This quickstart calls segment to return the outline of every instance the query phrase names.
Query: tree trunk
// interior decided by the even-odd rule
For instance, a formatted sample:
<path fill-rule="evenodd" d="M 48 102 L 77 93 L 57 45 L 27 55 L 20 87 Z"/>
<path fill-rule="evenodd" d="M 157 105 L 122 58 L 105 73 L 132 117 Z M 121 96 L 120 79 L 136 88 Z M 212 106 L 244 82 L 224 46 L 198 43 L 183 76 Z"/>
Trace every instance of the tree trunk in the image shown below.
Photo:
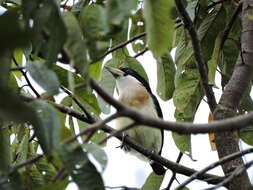
<path fill-rule="evenodd" d="M 248 16 L 253 14 L 253 0 L 243 0 L 242 15 L 241 21 L 242 23 L 241 46 L 241 53 L 239 54 L 235 68 L 230 80 L 225 88 L 224 92 L 217 107 L 214 112 L 214 119 L 217 120 L 232 117 L 235 115 L 241 100 L 244 92 L 247 86 L 250 82 L 252 77 L 253 71 L 253 21 Z M 238 140 L 237 135 L 233 132 L 227 132 L 215 134 L 215 140 L 217 147 L 219 158 L 221 158 L 234 152 L 239 151 Z M 232 180 L 228 186 L 229 190 L 243 190 L 252 189 L 248 176 L 245 171 L 243 174 L 239 176 Z M 239 166 L 243 164 L 243 158 L 239 158 L 222 165 L 224 173 L 228 175 L 228 174 Z"/>

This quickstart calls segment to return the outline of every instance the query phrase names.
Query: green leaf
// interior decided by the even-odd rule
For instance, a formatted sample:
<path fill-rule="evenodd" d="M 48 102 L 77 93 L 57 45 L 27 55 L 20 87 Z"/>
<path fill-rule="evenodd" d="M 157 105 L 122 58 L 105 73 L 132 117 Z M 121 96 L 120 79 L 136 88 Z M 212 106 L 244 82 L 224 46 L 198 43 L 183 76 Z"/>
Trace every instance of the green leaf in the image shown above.
<path fill-rule="evenodd" d="M 25 134 L 24 134 L 22 139 L 18 146 L 17 153 L 16 152 L 17 156 L 15 163 L 18 164 L 25 163 L 23 162 L 27 161 L 28 157 L 28 151 L 29 145 L 28 147 L 29 141 L 29 132 L 26 128 L 25 130 Z"/>
<path fill-rule="evenodd" d="M 177 120 L 184 121 L 192 121 L 194 118 L 195 113 L 199 103 L 202 99 L 203 93 L 200 87 L 200 78 L 199 73 L 197 69 L 189 69 L 181 71 L 179 70 L 176 71 L 181 73 L 176 81 L 176 87 L 173 96 L 173 100 L 174 104 L 176 107 L 175 116 Z"/>
<path fill-rule="evenodd" d="M 172 1 L 164 0 L 147 0 L 145 1 L 144 2 L 144 17 L 146 26 L 148 45 L 149 48 L 152 52 L 155 57 L 160 57 L 172 47 L 172 40 L 174 29 L 174 23 L 172 19 L 170 17 L 170 13 L 172 6 L 173 8 L 173 3 Z"/>
<path fill-rule="evenodd" d="M 8 131 L 8 123 L 6 122 L 0 121 L 0 173 L 7 173 L 9 170 L 10 165 L 11 161 L 10 143 L 10 135 Z"/>
<path fill-rule="evenodd" d="M 42 55 L 45 59 L 48 66 L 52 66 L 52 63 L 57 62 L 58 54 L 61 50 L 65 41 L 66 37 L 66 29 L 63 22 L 58 4 L 55 0 L 46 0 L 38 1 L 22 0 L 22 8 L 24 19 L 26 20 L 26 24 L 27 28 L 31 28 L 33 32 L 32 38 L 33 48 L 35 53 Z"/>
<path fill-rule="evenodd" d="M 48 69 L 46 65 L 44 63 L 34 62 L 30 62 L 29 64 L 28 62 L 28 67 L 27 69 L 32 78 L 45 90 L 46 90 L 49 95 L 53 95 L 58 94 L 59 90 L 59 84 L 60 86 L 58 79 L 56 75 L 53 71 Z"/>
<path fill-rule="evenodd" d="M 97 62 L 90 65 L 89 68 L 89 73 L 90 77 L 96 80 L 100 80 L 102 71 L 102 67 L 103 63 L 102 61 L 97 61 Z"/>
<path fill-rule="evenodd" d="M 18 12 L 18 9 L 14 9 L 4 12 L 4 14 L 0 15 L 0 28 L 4 29 L 5 30 L 0 30 L 0 42 L 1 40 L 0 48 L 1 52 L 5 49 L 12 49 L 18 47 L 22 47 L 28 44 L 31 33 L 30 29 L 24 28 L 22 24 L 23 19 L 20 19 L 20 16 Z"/>
<path fill-rule="evenodd" d="M 99 83 L 103 88 L 104 90 L 112 96 L 115 88 L 116 83 L 114 78 L 110 72 L 105 69 L 103 69 L 101 79 L 99 82 Z M 110 113 L 110 105 L 105 102 L 99 95 L 98 97 L 98 101 L 100 108 L 103 113 L 108 114 Z M 114 59 L 112 59 L 105 63 L 107 64 L 104 65 L 111 66 L 116 66 L 117 64 Z"/>
<path fill-rule="evenodd" d="M 174 82 L 175 74 L 176 68 L 175 70 L 175 65 L 172 58 L 170 54 L 166 54 L 168 55 L 163 56 L 159 62 L 158 60 L 157 67 L 157 93 L 161 99 L 165 101 L 170 99 L 171 98 L 172 98 L 175 87 Z"/>
<path fill-rule="evenodd" d="M 83 144 L 82 146 L 86 152 L 92 154 L 92 155 L 100 165 L 102 169 L 102 171 L 104 171 L 107 165 L 107 163 L 108 159 L 106 154 L 104 150 L 102 148 L 95 144 L 91 143 L 92 144 Z"/>
<path fill-rule="evenodd" d="M 153 172 L 152 172 L 147 179 L 144 185 L 142 186 L 141 190 L 153 190 L 158 189 L 156 190 L 160 189 L 160 187 L 162 183 L 164 176 L 165 175 L 159 176 L 157 175 Z"/>
<path fill-rule="evenodd" d="M 86 153 L 85 154 L 80 146 L 72 145 L 63 145 L 58 151 L 59 157 L 65 167 L 75 183 L 77 184 L 80 190 L 103 190 L 104 188 L 104 184 L 101 176 L 98 172 L 95 167 L 89 160 Z"/>
<path fill-rule="evenodd" d="M 75 94 L 78 99 L 79 99 L 86 109 L 87 111 L 93 115 L 96 114 L 98 117 L 101 112 L 101 110 L 100 110 L 96 96 L 94 95 L 90 89 L 82 89 L 78 90 L 75 90 Z"/>
<path fill-rule="evenodd" d="M 70 71 L 68 71 L 68 70 L 56 65 L 53 65 L 52 70 L 53 71 L 56 73 L 59 80 L 60 84 L 66 87 L 67 85 L 68 87 L 68 72 L 72 72 Z M 84 83 L 84 79 L 83 78 L 78 76 L 77 74 L 73 73 L 72 74 L 72 75 L 74 79 L 75 84 L 82 84 Z"/>
<path fill-rule="evenodd" d="M 106 11 L 108 22 L 111 25 L 116 25 L 114 26 L 121 25 L 124 20 L 129 16 L 131 15 L 131 11 L 137 8 L 137 0 L 123 0 L 125 1 L 117 0 L 108 0 L 106 6 Z"/>
<path fill-rule="evenodd" d="M 0 189 L 7 190 L 24 190 L 26 189 L 23 184 L 21 179 L 21 175 L 17 172 L 19 171 L 14 171 L 16 172 L 13 172 L 8 176 L 0 174 Z"/>
<path fill-rule="evenodd" d="M 49 104 L 43 101 L 39 100 L 36 100 L 30 103 L 30 104 L 36 111 L 38 118 L 39 125 L 38 126 L 34 126 L 35 134 L 38 137 L 39 143 L 42 147 L 43 151 L 46 153 L 52 153 L 59 144 L 60 134 L 60 121 L 58 116 L 53 107 Z"/>
<path fill-rule="evenodd" d="M 37 188 L 42 187 L 45 183 L 42 173 L 40 172 L 36 166 L 37 165 L 32 165 L 25 171 L 27 172 L 24 172 L 23 176 L 25 176 L 25 179 L 24 180 L 26 184 L 26 187 L 30 187 L 30 189 L 34 189 Z"/>
<path fill-rule="evenodd" d="M 173 132 L 172 135 L 174 141 L 178 149 L 182 152 L 186 154 L 191 157 L 192 157 L 191 154 L 192 154 L 191 147 L 191 135 L 183 135 Z"/>
<path fill-rule="evenodd" d="M 209 83 L 215 86 L 216 86 L 215 83 L 215 76 L 217 67 L 221 61 L 220 58 L 221 60 L 221 53 L 220 55 L 221 49 L 221 40 L 222 36 L 220 35 L 219 34 L 215 41 L 215 46 L 213 50 L 212 57 L 208 62 L 207 65 L 208 63 L 208 75 Z"/>
<path fill-rule="evenodd" d="M 240 130 L 239 133 L 239 137 L 240 137 L 242 141 L 251 146 L 253 146 L 253 126 L 250 126 L 246 127 Z"/>
<path fill-rule="evenodd" d="M 228 81 L 229 81 L 230 77 L 232 74 L 234 70 L 234 67 L 236 63 L 236 61 L 240 51 L 240 47 L 238 45 L 239 41 L 235 41 L 232 39 L 227 39 L 225 42 L 224 46 L 222 50 L 223 53 L 224 63 L 223 65 L 220 65 L 222 73 L 223 73 L 222 82 L 222 87 L 224 88 Z"/>
<path fill-rule="evenodd" d="M 94 4 L 89 5 L 91 6 L 86 6 L 82 9 L 80 14 L 79 15 L 79 19 L 80 25 L 85 37 L 90 38 L 94 40 L 102 39 L 109 31 L 109 29 L 106 20 L 106 15 L 105 8 L 100 5 Z"/>
<path fill-rule="evenodd" d="M 23 102 L 21 100 L 19 97 L 13 94 L 12 94 L 10 89 L 1 89 L 0 87 L 0 117 L 1 119 L 11 121 L 23 123 L 28 121 L 32 123 L 33 124 L 37 124 L 37 117 L 33 109 L 29 106 Z"/>
<path fill-rule="evenodd" d="M 130 34 L 130 38 L 134 37 L 135 36 L 144 32 L 145 32 L 145 21 L 144 21 L 142 9 L 139 9 L 131 18 L 132 23 L 131 25 Z M 144 49 L 146 46 L 146 36 L 144 37 L 139 39 L 132 42 L 131 44 L 133 49 L 135 53 L 137 53 Z"/>
<path fill-rule="evenodd" d="M 57 171 L 53 165 L 49 162 L 48 161 L 46 158 L 44 158 L 40 159 L 40 160 L 36 162 L 36 166 L 40 173 L 43 174 L 43 178 L 46 183 L 51 182 L 53 178 L 54 178 L 57 173 Z"/>
<path fill-rule="evenodd" d="M 0 88 L 6 88 L 8 84 L 9 76 L 10 63 L 11 59 L 10 60 L 11 56 L 11 51 L 7 50 L 3 50 L 1 51 L 0 52 L 0 77 L 1 75 L 0 80 Z"/>
<path fill-rule="evenodd" d="M 180 67 L 177 71 L 178 75 L 178 77 L 176 81 L 176 87 L 173 96 L 173 101 L 176 108 L 175 113 L 175 117 L 177 121 L 193 121 L 196 112 L 203 95 L 203 93 L 200 87 L 200 78 L 199 74 L 198 69 L 189 69 L 181 71 Z M 173 136 L 176 144 L 180 151 L 185 152 L 191 153 L 190 136 L 188 135 L 182 135 L 174 134 Z"/>
<path fill-rule="evenodd" d="M 85 80 L 85 82 L 87 82 L 88 76 L 88 66 L 89 66 L 86 55 L 87 53 L 86 45 L 78 22 L 74 15 L 70 12 L 65 12 L 63 16 L 65 24 L 67 28 L 67 33 L 68 35 L 66 45 L 65 43 L 64 48 L 70 58 L 72 62 L 72 65 L 77 71 Z"/>
<path fill-rule="evenodd" d="M 136 58 L 128 56 L 123 60 L 123 64 L 120 66 L 125 66 L 130 68 L 134 70 L 139 74 L 148 82 L 149 82 L 148 77 L 143 67 L 139 61 Z"/>
<path fill-rule="evenodd" d="M 55 182 L 57 183 L 53 183 L 47 184 L 40 188 L 34 189 L 37 190 L 62 190 L 66 189 L 69 182 L 67 179 L 66 180 Z"/>

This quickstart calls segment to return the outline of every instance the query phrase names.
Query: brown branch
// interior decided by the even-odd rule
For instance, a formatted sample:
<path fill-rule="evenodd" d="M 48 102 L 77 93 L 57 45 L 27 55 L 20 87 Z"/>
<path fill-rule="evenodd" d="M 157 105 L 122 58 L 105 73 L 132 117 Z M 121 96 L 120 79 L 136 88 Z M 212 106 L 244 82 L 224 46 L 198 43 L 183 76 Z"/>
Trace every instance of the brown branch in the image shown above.
<path fill-rule="evenodd" d="M 11 172 L 15 171 L 23 167 L 33 164 L 42 158 L 44 155 L 42 154 L 43 155 L 38 155 L 35 157 L 22 163 L 18 165 L 16 165 L 11 168 Z"/>
<path fill-rule="evenodd" d="M 142 55 L 148 51 L 148 48 L 146 48 L 144 49 L 135 55 L 134 54 L 134 58 L 136 58 Z"/>
<path fill-rule="evenodd" d="M 191 20 L 191 19 L 185 9 L 183 4 L 181 0 L 175 0 L 175 3 L 178 10 L 181 15 L 184 22 L 185 27 L 186 27 L 190 35 L 193 48 L 194 54 L 197 64 L 201 79 L 201 82 L 204 89 L 205 94 L 207 98 L 208 104 L 211 111 L 212 113 L 217 105 L 213 90 L 209 84 L 208 79 L 208 69 L 206 63 L 205 63 L 201 53 L 200 43 L 193 23 Z"/>
<path fill-rule="evenodd" d="M 168 185 L 164 190 L 170 190 L 171 187 L 173 183 L 176 178 L 176 174 L 174 171 Z M 183 153 L 181 152 L 180 152 L 176 161 L 176 163 L 179 163 L 182 157 L 183 157 Z"/>
<path fill-rule="evenodd" d="M 207 172 L 208 171 L 220 165 L 241 156 L 246 154 L 251 153 L 253 152 L 253 148 L 249 148 L 249 149 L 234 153 L 223 158 L 211 164 L 203 169 L 192 175 L 185 181 L 178 186 L 175 190 L 178 190 L 183 188 L 188 184 L 195 179 L 196 179 L 197 176 Z"/>
<path fill-rule="evenodd" d="M 176 132 L 182 134 L 190 134 L 205 133 L 220 132 L 236 130 L 253 124 L 253 112 L 248 113 L 248 114 L 227 119 L 216 121 L 210 123 L 204 124 L 193 124 L 189 122 L 175 122 L 165 121 L 160 119 L 152 118 L 146 116 L 138 112 L 130 107 L 123 104 L 118 101 L 111 96 L 106 92 L 93 80 L 91 80 L 91 87 L 108 103 L 113 106 L 118 110 L 120 110 L 121 114 L 132 119 L 136 122 L 142 125 L 149 127 L 157 128 L 171 131 Z"/>
<path fill-rule="evenodd" d="M 231 174 L 231 175 L 226 178 L 221 182 L 214 186 L 210 188 L 206 188 L 205 190 L 213 190 L 223 186 L 225 186 L 231 182 L 233 180 L 238 177 L 242 174 L 245 173 L 248 168 L 253 165 L 253 160 L 249 162 L 236 168 Z"/>
<path fill-rule="evenodd" d="M 69 95 L 67 96 L 70 96 L 73 100 L 85 114 L 87 118 L 87 119 L 92 121 L 93 119 L 92 117 L 82 104 L 75 96 L 75 95 L 66 88 L 63 86 L 59 87 L 67 94 Z"/>
<path fill-rule="evenodd" d="M 128 125 L 119 130 L 118 130 L 113 133 L 112 133 L 108 136 L 101 140 L 98 144 L 102 144 L 106 142 L 109 138 L 116 136 L 119 134 L 121 134 L 125 131 L 130 129 L 137 125 L 138 124 L 134 122 L 132 123 L 131 123 Z"/>
<path fill-rule="evenodd" d="M 242 24 L 241 41 L 241 52 L 238 56 L 234 71 L 220 99 L 219 105 L 215 110 L 213 114 L 215 120 L 220 120 L 226 118 L 232 117 L 236 114 L 242 98 L 244 93 L 252 78 L 253 72 L 253 32 L 253 23 L 251 19 L 249 19 L 249 15 L 251 15 L 253 10 L 253 4 L 252 0 L 243 0 L 242 3 L 241 26 Z M 231 154 L 231 153 L 239 151 L 238 141 L 238 137 L 235 133 L 227 132 L 215 134 L 215 141 L 219 157 L 221 158 Z M 246 172 L 229 182 L 229 190 L 248 189 L 252 189 L 252 187 Z M 241 157 L 226 163 L 222 164 L 222 169 L 227 176 L 232 171 L 239 167 L 244 163 Z"/>
<path fill-rule="evenodd" d="M 89 128 L 84 129 L 84 130 L 72 137 L 66 140 L 64 143 L 70 143 L 74 142 L 77 138 L 84 135 L 88 133 L 93 133 L 101 129 L 105 126 L 105 124 L 121 116 L 121 113 L 120 112 L 116 112 L 116 113 L 110 116 L 103 120 L 98 121 L 95 123 L 89 126 Z"/>
<path fill-rule="evenodd" d="M 113 52 L 124 47 L 130 43 L 136 40 L 145 36 L 146 36 L 146 32 L 142 32 L 144 33 L 141 33 L 133 37 L 128 40 L 117 45 L 113 47 L 105 53 L 102 57 L 104 57 Z"/>

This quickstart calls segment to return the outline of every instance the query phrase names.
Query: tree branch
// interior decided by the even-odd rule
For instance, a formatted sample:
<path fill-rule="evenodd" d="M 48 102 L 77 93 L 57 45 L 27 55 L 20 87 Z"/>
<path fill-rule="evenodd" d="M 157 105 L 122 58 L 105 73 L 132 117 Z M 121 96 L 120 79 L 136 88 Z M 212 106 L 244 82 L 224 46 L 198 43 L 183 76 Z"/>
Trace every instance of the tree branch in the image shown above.
<path fill-rule="evenodd" d="M 253 70 L 253 22 L 248 16 L 252 14 L 253 8 L 253 4 L 252 0 L 242 0 L 242 8 L 241 21 L 242 25 L 241 42 L 241 52 L 238 56 L 234 71 L 221 97 L 219 104 L 216 108 L 213 114 L 215 120 L 220 120 L 225 118 L 234 117 L 240 104 L 242 98 L 244 93 L 252 78 Z M 234 152 L 239 152 L 238 139 L 236 134 L 229 132 L 225 132 L 223 133 L 215 134 L 215 141 L 218 153 L 220 158 L 227 156 Z M 246 172 L 245 172 L 233 180 L 229 184 L 229 190 L 248 189 L 252 189 L 252 187 Z M 223 172 L 227 175 L 237 168 L 243 165 L 243 158 L 238 158 L 229 162 L 222 164 Z"/>
<path fill-rule="evenodd" d="M 211 164 L 203 169 L 192 175 L 185 181 L 178 186 L 175 190 L 179 190 L 184 188 L 182 187 L 184 187 L 188 184 L 195 179 L 196 179 L 197 176 L 207 172 L 208 171 L 222 164 L 234 159 L 238 157 L 246 154 L 251 153 L 253 152 L 253 148 L 249 148 L 249 149 L 234 153 L 223 158 Z"/>
<path fill-rule="evenodd" d="M 253 160 L 249 162 L 236 168 L 231 174 L 231 175 L 224 179 L 224 180 L 213 187 L 205 189 L 206 190 L 213 190 L 226 185 L 230 183 L 231 181 L 237 177 L 238 177 L 242 174 L 245 173 L 248 168 L 253 165 Z"/>
<path fill-rule="evenodd" d="M 171 131 L 176 132 L 182 134 L 191 134 L 204 133 L 219 132 L 230 131 L 242 128 L 253 124 L 253 112 L 250 112 L 249 114 L 232 118 L 216 121 L 210 123 L 204 124 L 193 124 L 189 122 L 174 122 L 166 121 L 154 118 L 147 117 L 131 108 L 131 107 L 125 105 L 121 103 L 112 97 L 106 92 L 92 79 L 90 84 L 93 89 L 108 103 L 113 106 L 118 110 L 120 110 L 121 114 L 132 119 L 136 122 L 142 125 L 149 127 L 157 128 Z"/>
<path fill-rule="evenodd" d="M 113 52 L 124 47 L 130 43 L 136 40 L 145 36 L 146 36 L 146 32 L 142 32 L 144 33 L 141 33 L 133 37 L 128 40 L 117 45 L 113 47 L 105 53 L 102 57 L 104 57 Z"/>
<path fill-rule="evenodd" d="M 21 72 L 25 79 L 28 85 L 36 96 L 38 98 L 40 98 L 40 95 L 35 89 L 32 85 L 26 73 L 23 69 L 18 70 Z M 18 67 L 19 67 L 19 66 L 15 58 L 16 57 L 12 57 L 13 60 L 15 65 Z"/>
<path fill-rule="evenodd" d="M 195 57 L 200 75 L 201 79 L 201 82 L 204 89 L 205 95 L 206 95 L 208 104 L 211 111 L 212 113 L 217 105 L 213 90 L 209 84 L 208 79 L 208 69 L 206 64 L 201 54 L 200 42 L 199 42 L 196 31 L 194 27 L 194 25 L 185 9 L 183 3 L 182 4 L 181 0 L 175 0 L 175 3 L 178 10 L 181 15 L 184 22 L 184 24 L 188 31 L 190 35 Z"/>

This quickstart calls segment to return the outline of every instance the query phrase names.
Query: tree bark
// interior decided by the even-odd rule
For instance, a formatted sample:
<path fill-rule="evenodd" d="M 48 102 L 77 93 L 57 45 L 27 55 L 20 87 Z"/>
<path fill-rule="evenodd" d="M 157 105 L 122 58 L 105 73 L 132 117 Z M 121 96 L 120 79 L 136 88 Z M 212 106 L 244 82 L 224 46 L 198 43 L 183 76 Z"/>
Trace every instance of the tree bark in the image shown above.
<path fill-rule="evenodd" d="M 243 3 L 241 21 L 242 25 L 241 42 L 241 51 L 238 57 L 236 65 L 233 73 L 230 80 L 226 86 L 219 103 L 215 110 L 213 114 L 215 120 L 223 119 L 235 116 L 237 110 L 241 100 L 244 92 L 247 86 L 250 82 L 252 77 L 253 71 L 253 21 L 248 16 L 253 14 L 253 0 L 243 0 L 242 3 Z M 233 132 L 215 133 L 215 140 L 217 147 L 219 158 L 221 158 L 234 152 L 239 151 L 238 140 L 237 135 Z M 243 190 L 252 189 L 248 176 L 246 172 L 245 172 L 233 180 L 228 186 L 229 190 Z M 239 158 L 222 165 L 223 171 L 227 175 L 232 171 L 239 166 L 243 164 L 243 158 Z"/>

